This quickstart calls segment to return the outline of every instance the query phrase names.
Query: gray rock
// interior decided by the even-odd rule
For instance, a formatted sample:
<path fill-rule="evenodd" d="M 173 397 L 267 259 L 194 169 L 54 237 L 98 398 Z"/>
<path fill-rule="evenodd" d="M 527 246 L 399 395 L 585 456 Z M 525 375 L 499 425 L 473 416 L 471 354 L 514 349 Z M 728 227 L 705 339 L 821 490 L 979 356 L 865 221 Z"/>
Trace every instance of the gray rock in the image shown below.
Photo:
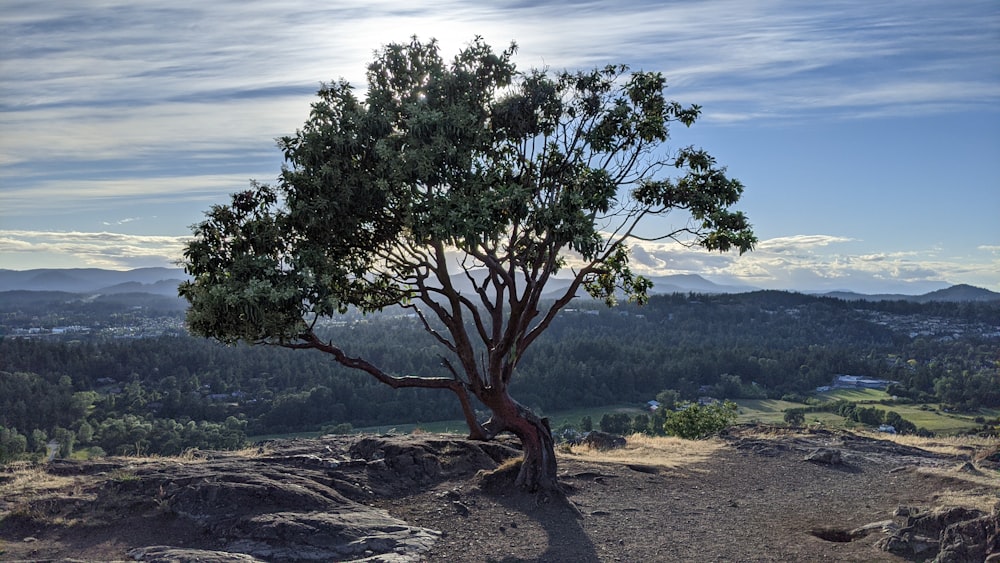
<path fill-rule="evenodd" d="M 990 560 L 1000 554 L 1000 504 L 989 515 L 981 511 L 959 507 L 937 509 L 925 512 L 919 512 L 912 508 L 906 511 L 906 526 L 876 543 L 879 548 L 904 558 L 923 560 L 932 560 L 936 563 L 977 563 Z"/>
<path fill-rule="evenodd" d="M 584 438 L 583 443 L 592 448 L 600 450 L 605 450 L 621 448 L 626 445 L 626 441 L 624 437 L 618 435 L 597 431 L 592 431 Z"/>
<path fill-rule="evenodd" d="M 149 546 L 131 549 L 126 554 L 134 560 L 149 563 L 175 563 L 181 561 L 197 561 L 201 563 L 267 563 L 261 560 L 245 554 L 216 551 L 180 548 L 169 546 Z"/>
<path fill-rule="evenodd" d="M 832 465 L 837 465 L 842 463 L 841 451 L 829 448 L 818 448 L 808 454 L 804 459 L 806 461 L 817 463 Z"/>

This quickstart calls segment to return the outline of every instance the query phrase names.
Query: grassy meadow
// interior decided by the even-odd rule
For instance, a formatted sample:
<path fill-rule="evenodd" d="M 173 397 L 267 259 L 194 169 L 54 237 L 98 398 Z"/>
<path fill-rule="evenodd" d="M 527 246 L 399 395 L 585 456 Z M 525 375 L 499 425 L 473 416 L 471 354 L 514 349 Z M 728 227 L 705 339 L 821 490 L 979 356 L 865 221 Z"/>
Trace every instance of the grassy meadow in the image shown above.
<path fill-rule="evenodd" d="M 974 420 L 978 417 L 992 419 L 1000 416 L 1000 409 L 983 409 L 974 413 L 959 413 L 945 412 L 937 404 L 896 404 L 885 391 L 872 389 L 840 389 L 814 396 L 823 402 L 841 400 L 895 412 L 916 425 L 939 435 L 948 436 L 962 434 L 979 428 L 982 424 Z M 740 399 L 735 401 L 739 407 L 738 423 L 784 424 L 785 410 L 806 407 L 804 404 L 776 399 Z M 354 428 L 350 433 L 389 434 L 404 434 L 421 432 L 464 435 L 469 432 L 464 420 L 430 421 Z M 582 418 L 589 415 L 596 430 L 603 414 L 626 413 L 632 416 L 645 412 L 641 405 L 619 404 L 607 406 L 576 409 L 540 414 L 549 417 L 551 428 L 556 429 L 566 424 L 578 427 Z M 834 413 L 824 412 L 806 412 L 806 424 L 835 428 L 855 428 L 860 426 Z M 288 434 L 277 434 L 249 437 L 249 441 L 301 437 L 306 438 L 322 436 L 324 432 L 317 431 Z"/>

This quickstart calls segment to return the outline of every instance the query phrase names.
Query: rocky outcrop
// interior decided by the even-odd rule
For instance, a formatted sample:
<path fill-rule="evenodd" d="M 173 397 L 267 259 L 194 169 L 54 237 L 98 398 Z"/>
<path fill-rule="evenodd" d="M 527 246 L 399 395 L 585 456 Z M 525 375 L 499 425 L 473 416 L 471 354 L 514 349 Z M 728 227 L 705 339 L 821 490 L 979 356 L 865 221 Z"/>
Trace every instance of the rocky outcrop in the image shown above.
<path fill-rule="evenodd" d="M 599 431 L 592 431 L 587 434 L 583 441 L 585 445 L 598 450 L 607 450 L 621 448 L 626 445 L 626 439 L 619 435 L 607 433 Z"/>
<path fill-rule="evenodd" d="M 155 545 L 133 548 L 128 553 L 134 560 L 155 563 L 172 561 L 306 563 L 332 561 L 364 561 L 394 563 L 417 561 L 441 536 L 436 530 L 411 525 L 372 505 L 380 499 L 417 491 L 448 478 L 474 475 L 477 470 L 495 468 L 498 462 L 520 453 L 504 443 L 482 443 L 437 437 L 386 436 L 369 438 L 329 438 L 317 440 L 288 441 L 267 445 L 250 457 L 216 451 L 187 460 L 132 460 L 121 458 L 97 464 L 62 462 L 50 466 L 53 472 L 65 477 L 92 475 L 95 467 L 108 478 L 89 504 L 73 500 L 49 503 L 50 510 L 61 511 L 68 520 L 85 514 L 89 522 L 107 525 L 117 520 L 116 515 L 127 514 L 136 527 L 168 527 L 189 542 L 183 545 Z"/>
<path fill-rule="evenodd" d="M 810 452 L 804 459 L 806 461 L 829 465 L 838 465 L 842 463 L 842 459 L 841 452 L 836 449 L 820 447 Z"/>
<path fill-rule="evenodd" d="M 979 563 L 985 561 L 1000 561 L 1000 502 L 989 515 L 981 511 L 958 507 L 938 509 L 922 513 L 912 509 L 902 512 L 906 517 L 906 525 L 875 544 L 883 550 L 908 559 L 933 561 L 937 563 Z"/>

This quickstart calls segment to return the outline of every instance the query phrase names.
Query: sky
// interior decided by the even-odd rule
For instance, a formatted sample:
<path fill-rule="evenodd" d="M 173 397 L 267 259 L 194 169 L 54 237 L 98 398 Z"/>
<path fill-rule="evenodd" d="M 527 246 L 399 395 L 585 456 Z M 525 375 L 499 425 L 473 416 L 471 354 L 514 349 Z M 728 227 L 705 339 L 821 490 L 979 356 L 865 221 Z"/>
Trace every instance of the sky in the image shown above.
<path fill-rule="evenodd" d="M 719 283 L 807 291 L 840 290 L 918 294 L 962 282 L 1000 292 L 1000 3 L 995 0 L 685 1 L 452 1 L 136 0 L 6 0 L 0 16 L 0 269 L 95 267 L 117 269 L 175 265 L 191 229 L 209 207 L 256 180 L 274 181 L 283 162 L 274 140 L 302 126 L 320 83 L 344 78 L 363 90 L 365 67 L 377 49 L 390 42 L 436 38 L 448 58 L 479 35 L 499 50 L 516 41 L 518 68 L 584 69 L 624 62 L 634 69 L 663 72 L 671 99 L 703 107 L 702 118 L 691 129 L 674 128 L 670 146 L 701 145 L 747 187 L 738 208 L 748 214 L 760 242 L 749 254 L 710 254 L 663 243 L 633 248 L 634 270 L 650 275 L 697 274 Z"/>

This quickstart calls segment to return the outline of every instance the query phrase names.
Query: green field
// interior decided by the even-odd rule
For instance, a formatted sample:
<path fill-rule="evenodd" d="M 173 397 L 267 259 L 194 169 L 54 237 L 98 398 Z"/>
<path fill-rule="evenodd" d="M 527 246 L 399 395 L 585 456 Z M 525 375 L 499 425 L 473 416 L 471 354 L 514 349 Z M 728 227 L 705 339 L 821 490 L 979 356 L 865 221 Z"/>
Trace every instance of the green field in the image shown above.
<path fill-rule="evenodd" d="M 579 426 L 580 420 L 585 416 L 591 416 L 595 429 L 604 414 L 624 412 L 632 416 L 646 411 L 637 406 L 631 405 L 611 405 L 611 406 L 575 409 L 550 413 L 538 413 L 549 418 L 551 428 L 555 429 L 565 424 Z M 355 429 L 356 432 L 365 433 L 410 433 L 417 429 L 427 432 L 436 433 L 447 433 L 468 434 L 468 428 L 464 420 L 452 420 L 424 423 L 402 424 L 359 428 Z"/>
<path fill-rule="evenodd" d="M 444 421 L 407 423 L 354 428 L 351 433 L 384 434 L 407 434 L 416 431 L 435 433 L 468 435 L 468 428 L 464 420 L 457 419 Z M 627 413 L 631 416 L 645 412 L 640 406 L 620 404 L 601 407 L 575 409 L 550 413 L 540 413 L 550 419 L 550 425 L 553 430 L 558 428 L 564 424 L 568 424 L 578 427 L 581 419 L 585 416 L 590 416 L 596 429 L 602 416 L 607 413 Z M 319 431 L 282 434 L 272 434 L 248 437 L 248 441 L 255 442 L 273 439 L 304 438 L 313 438 L 325 434 Z"/>
<path fill-rule="evenodd" d="M 887 411 L 894 411 L 920 428 L 924 428 L 936 434 L 949 435 L 965 433 L 980 427 L 979 423 L 975 422 L 975 417 L 994 418 L 1000 415 L 1000 409 L 983 409 L 974 413 L 953 413 L 943 412 L 937 404 L 901 404 L 892 402 L 889 394 L 882 390 L 870 389 L 840 389 L 816 395 L 821 401 L 833 401 L 842 400 L 864 405 L 868 405 Z M 737 400 L 740 410 L 738 422 L 784 423 L 784 410 L 792 408 L 802 408 L 806 405 L 778 400 Z M 834 413 L 820 412 L 807 412 L 806 419 L 807 424 L 820 423 L 826 426 L 845 427 L 846 420 Z"/>
<path fill-rule="evenodd" d="M 949 435 L 965 433 L 981 426 L 974 419 L 979 416 L 989 419 L 1000 416 L 1000 409 L 982 409 L 975 413 L 952 413 L 942 412 L 937 405 L 881 403 L 892 399 L 885 391 L 871 389 L 859 390 L 842 389 L 816 396 L 823 401 L 844 400 L 896 412 L 909 421 L 936 434 Z M 793 408 L 804 408 L 804 404 L 774 399 L 742 399 L 735 401 L 739 406 L 738 423 L 784 424 L 784 411 Z M 355 428 L 351 433 L 384 434 L 405 434 L 417 431 L 436 433 L 467 435 L 468 429 L 463 419 L 443 421 L 408 423 Z M 577 409 L 541 414 L 550 418 L 550 427 L 556 429 L 565 424 L 579 427 L 580 420 L 586 416 L 590 416 L 596 429 L 603 414 L 624 412 L 632 416 L 646 412 L 640 405 L 617 404 L 608 406 Z M 838 428 L 845 428 L 848 421 L 833 412 L 807 412 L 806 423 Z M 273 439 L 319 437 L 323 432 L 303 432 L 288 434 L 276 434 L 248 437 L 251 442 Z"/>
<path fill-rule="evenodd" d="M 792 408 L 799 408 L 804 405 L 792 402 L 772 399 L 742 399 L 735 401 L 740 407 L 739 411 L 738 422 L 745 423 L 755 422 L 772 424 L 784 422 L 784 410 Z"/>
<path fill-rule="evenodd" d="M 843 400 L 858 403 L 865 403 L 876 402 L 884 400 L 890 400 L 891 396 L 883 390 L 873 389 L 839 389 L 824 393 L 817 394 L 816 397 L 824 401 L 830 401 Z"/>

